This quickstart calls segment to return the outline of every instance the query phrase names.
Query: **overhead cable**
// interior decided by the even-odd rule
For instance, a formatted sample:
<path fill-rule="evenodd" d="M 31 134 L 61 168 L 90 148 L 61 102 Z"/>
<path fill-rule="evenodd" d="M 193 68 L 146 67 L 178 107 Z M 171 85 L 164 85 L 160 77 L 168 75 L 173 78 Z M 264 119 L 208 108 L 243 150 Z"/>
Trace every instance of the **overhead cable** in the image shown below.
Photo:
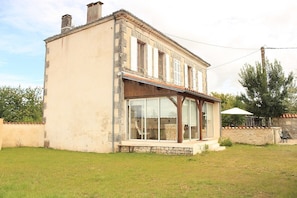
<path fill-rule="evenodd" d="M 169 36 L 184 40 L 192 42 L 201 44 L 215 47 L 225 48 L 229 49 L 242 50 L 254 50 L 257 48 L 243 48 L 235 47 L 225 46 L 214 44 L 212 44 L 204 42 L 197 41 L 181 37 L 173 35 L 166 33 L 164 34 L 167 34 Z"/>
<path fill-rule="evenodd" d="M 247 57 L 260 51 L 259 49 L 255 51 L 253 51 L 253 52 L 241 57 L 235 59 L 231 61 L 218 65 L 208 68 L 208 70 L 214 69 L 225 65 L 228 64 L 232 63 L 239 60 Z"/>

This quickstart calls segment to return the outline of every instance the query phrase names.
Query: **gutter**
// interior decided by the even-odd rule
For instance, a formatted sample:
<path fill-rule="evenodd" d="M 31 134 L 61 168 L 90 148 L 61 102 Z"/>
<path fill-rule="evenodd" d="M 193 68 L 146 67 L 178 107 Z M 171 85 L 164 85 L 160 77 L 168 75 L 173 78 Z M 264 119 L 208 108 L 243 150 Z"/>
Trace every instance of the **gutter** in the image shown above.
<path fill-rule="evenodd" d="M 116 25 L 116 18 L 114 14 L 113 15 L 114 23 L 114 27 L 113 44 L 113 59 L 112 74 L 113 72 L 112 77 L 112 82 L 113 80 L 112 85 L 112 151 L 114 154 L 115 150 L 114 146 L 115 142 L 114 144 L 115 137 L 114 130 L 115 127 L 114 126 L 115 121 L 114 114 L 115 114 L 114 111 L 115 103 L 114 99 L 115 97 L 114 88 L 115 82 L 114 84 L 115 79 L 114 81 L 115 75 L 115 52 L 114 54 L 115 50 L 115 39 L 116 31 L 115 33 Z"/>

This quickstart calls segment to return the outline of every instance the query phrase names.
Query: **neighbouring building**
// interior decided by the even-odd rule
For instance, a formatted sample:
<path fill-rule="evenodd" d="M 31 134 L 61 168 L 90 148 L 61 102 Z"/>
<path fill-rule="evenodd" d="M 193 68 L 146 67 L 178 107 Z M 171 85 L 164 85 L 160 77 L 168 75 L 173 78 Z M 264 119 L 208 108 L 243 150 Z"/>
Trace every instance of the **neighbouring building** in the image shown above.
<path fill-rule="evenodd" d="M 272 125 L 275 126 L 281 127 L 283 131 L 287 131 L 292 139 L 297 139 L 297 114 L 286 113 L 281 116 L 277 118 L 273 118 L 272 121 Z"/>
<path fill-rule="evenodd" d="M 63 15 L 61 26 L 61 33 L 45 40 L 46 46 L 44 96 L 45 145 L 51 148 L 91 152 L 112 152 L 117 150 L 122 141 L 143 142 L 148 146 L 152 143 L 161 145 L 173 142 L 182 144 L 193 141 L 211 140 L 220 138 L 220 100 L 207 94 L 207 68 L 210 64 L 151 26 L 125 10 L 120 10 L 101 18 L 102 2 L 87 4 L 87 24 L 77 27 L 71 27 L 71 15 Z"/>

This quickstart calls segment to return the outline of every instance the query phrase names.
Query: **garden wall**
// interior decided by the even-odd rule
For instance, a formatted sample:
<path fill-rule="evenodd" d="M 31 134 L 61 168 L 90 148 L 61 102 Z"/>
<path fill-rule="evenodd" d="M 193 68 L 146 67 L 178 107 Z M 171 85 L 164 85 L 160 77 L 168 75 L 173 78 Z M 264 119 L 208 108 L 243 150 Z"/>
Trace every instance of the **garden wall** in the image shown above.
<path fill-rule="evenodd" d="M 25 146 L 32 147 L 43 147 L 44 145 L 44 124 L 40 123 L 7 123 L 3 122 L 3 119 L 0 119 L 0 148 L 11 147 Z"/>
<path fill-rule="evenodd" d="M 222 138 L 229 138 L 232 142 L 237 143 L 251 144 L 256 145 L 275 144 L 280 142 L 280 137 L 279 132 L 280 134 L 281 128 L 279 127 L 273 127 L 269 128 L 261 127 L 223 127 L 221 133 Z"/>

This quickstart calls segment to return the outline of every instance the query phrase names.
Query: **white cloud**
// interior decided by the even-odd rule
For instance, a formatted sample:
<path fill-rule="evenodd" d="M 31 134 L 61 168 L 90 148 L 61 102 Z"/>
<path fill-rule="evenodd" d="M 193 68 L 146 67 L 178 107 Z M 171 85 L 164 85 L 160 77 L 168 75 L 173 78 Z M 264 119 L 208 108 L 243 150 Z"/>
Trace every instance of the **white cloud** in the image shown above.
<path fill-rule="evenodd" d="M 222 1 L 218 0 L 189 0 L 185 1 L 169 0 L 152 0 L 148 1 L 130 0 L 103 0 L 103 16 L 108 15 L 120 9 L 125 9 L 162 32 L 196 41 L 224 46 L 259 49 L 264 45 L 275 47 L 297 47 L 297 1 L 293 0 L 272 1 L 268 0 L 251 0 L 247 1 L 229 0 Z M 87 9 L 86 5 L 93 1 L 87 0 L 19 0 L 1 1 L 0 16 L 0 31 L 0 46 L 0 50 L 16 53 L 24 53 L 44 57 L 44 46 L 43 39 L 56 34 L 60 33 L 61 16 L 65 14 L 72 14 L 73 25 L 77 26 L 85 24 Z M 254 65 L 255 61 L 260 61 L 260 52 L 235 61 L 233 61 L 254 51 L 252 50 L 238 50 L 209 46 L 176 38 L 172 38 L 208 62 L 214 67 L 230 62 L 222 66 L 208 70 L 208 90 L 213 91 L 231 93 L 239 93 L 241 88 L 238 82 L 238 73 L 241 67 L 246 63 Z M 295 70 L 297 61 L 296 50 L 266 50 L 267 58 L 272 61 L 276 59 L 280 61 L 286 71 Z"/>

